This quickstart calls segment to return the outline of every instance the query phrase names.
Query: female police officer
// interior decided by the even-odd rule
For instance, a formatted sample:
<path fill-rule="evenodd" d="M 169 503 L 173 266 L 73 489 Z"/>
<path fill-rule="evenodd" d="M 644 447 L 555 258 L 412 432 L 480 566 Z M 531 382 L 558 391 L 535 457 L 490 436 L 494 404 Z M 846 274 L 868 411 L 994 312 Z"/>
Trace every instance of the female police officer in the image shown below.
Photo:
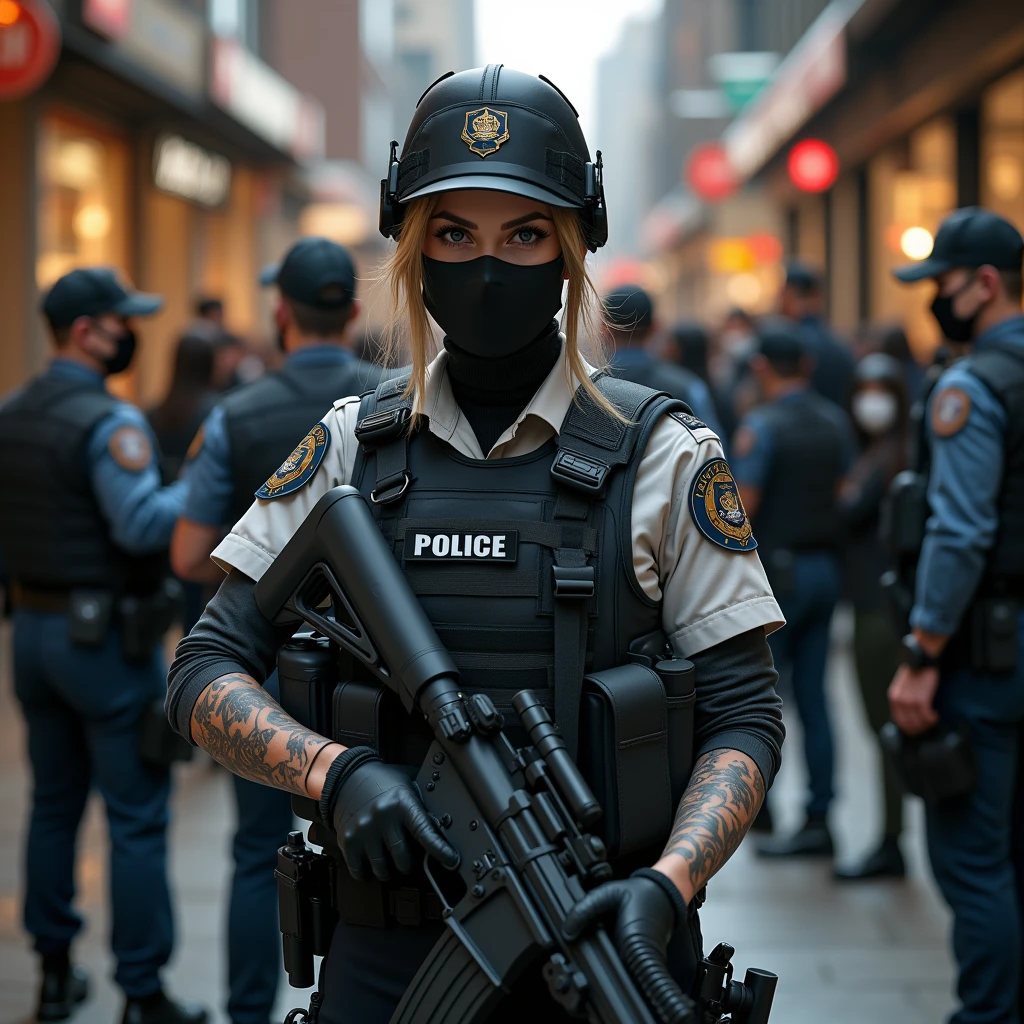
<path fill-rule="evenodd" d="M 409 871 L 415 860 L 412 839 L 449 866 L 456 856 L 427 816 L 407 773 L 356 747 L 349 750 L 290 719 L 259 687 L 285 636 L 260 615 L 252 588 L 319 498 L 330 488 L 350 482 L 367 496 L 425 609 L 461 668 L 466 689 L 485 689 L 500 707 L 521 687 L 541 688 L 573 750 L 577 740 L 579 680 L 584 671 L 624 664 L 637 637 L 656 634 L 696 665 L 696 762 L 660 860 L 621 881 L 607 883 L 580 906 L 576 928 L 608 914 L 619 944 L 644 928 L 663 951 L 680 923 L 667 955 L 676 979 L 688 987 L 700 953 L 693 899 L 738 846 L 778 768 L 783 732 L 766 632 L 782 623 L 717 436 L 674 404 L 664 416 L 652 391 L 598 376 L 580 354 L 579 339 L 592 291 L 583 258 L 607 238 L 600 161 L 592 163 L 571 104 L 550 82 L 493 65 L 440 79 L 420 99 L 400 162 L 394 153 L 382 190 L 381 230 L 399 240 L 387 267 L 398 322 L 413 355 L 410 377 L 381 385 L 372 397 L 340 399 L 270 480 L 212 557 L 230 574 L 194 632 L 181 643 L 169 680 L 168 711 L 179 730 L 238 774 L 318 800 L 356 879 Z M 442 927 L 429 919 L 416 927 L 379 928 L 339 923 L 323 975 L 322 1024 L 386 1021 Z M 428 364 L 429 314 L 445 333 L 444 351 Z M 568 283 L 561 333 L 554 318 L 562 304 L 563 281 Z M 489 519 L 517 542 L 498 542 Z"/>

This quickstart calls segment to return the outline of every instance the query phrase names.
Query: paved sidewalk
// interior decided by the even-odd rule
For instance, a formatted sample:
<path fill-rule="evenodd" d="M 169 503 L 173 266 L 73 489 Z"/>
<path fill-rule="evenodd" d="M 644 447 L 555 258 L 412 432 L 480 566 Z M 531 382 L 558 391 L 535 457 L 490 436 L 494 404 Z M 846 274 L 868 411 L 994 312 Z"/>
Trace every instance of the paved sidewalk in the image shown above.
<path fill-rule="evenodd" d="M 758 861 L 747 843 L 710 887 L 710 902 L 702 915 L 706 949 L 723 940 L 737 946 L 737 976 L 751 965 L 776 971 L 781 978 L 772 1024 L 939 1024 L 952 1009 L 952 966 L 946 949 L 949 920 L 930 880 L 922 848 L 920 807 L 912 805 L 907 850 L 913 873 L 907 883 L 838 887 L 831 883 L 828 865 L 813 862 L 769 864 Z M 178 772 L 171 871 L 178 929 L 176 953 L 165 978 L 171 992 L 204 1001 L 214 1009 L 213 1021 L 225 1022 L 223 925 L 233 809 L 227 776 L 208 761 L 198 759 Z M 29 782 L 23 761 L 24 731 L 12 693 L 9 637 L 6 625 L 0 632 L 0 1024 L 30 1021 L 36 984 L 35 963 L 20 927 L 19 881 L 22 871 L 22 842 Z M 843 857 L 854 857 L 873 845 L 878 815 L 874 753 L 858 703 L 840 619 L 829 678 L 839 730 L 839 799 L 833 816 L 838 845 Z M 90 924 L 75 952 L 93 973 L 94 995 L 74 1019 L 75 1024 L 116 1024 L 120 1019 L 121 999 L 109 980 L 112 963 L 104 945 L 109 924 L 105 904 L 105 828 L 101 806 L 94 800 L 80 845 L 80 902 Z M 788 760 L 773 793 L 777 815 L 790 824 L 799 819 L 802 785 L 798 726 L 789 720 Z M 280 1013 L 308 1001 L 304 994 L 283 987 L 279 1001 Z"/>

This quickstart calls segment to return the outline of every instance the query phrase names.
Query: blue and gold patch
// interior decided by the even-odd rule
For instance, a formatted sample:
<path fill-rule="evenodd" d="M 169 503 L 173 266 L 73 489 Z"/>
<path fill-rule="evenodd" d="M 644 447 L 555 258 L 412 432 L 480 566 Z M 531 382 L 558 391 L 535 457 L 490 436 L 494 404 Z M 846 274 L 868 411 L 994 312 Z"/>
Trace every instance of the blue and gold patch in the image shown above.
<path fill-rule="evenodd" d="M 757 543 L 752 534 L 752 528 L 741 501 L 737 485 L 725 458 L 714 458 L 705 463 L 695 476 L 691 487 L 690 504 L 692 518 L 699 529 L 709 540 L 730 551 L 739 552 L 751 551 L 757 548 Z"/>
<path fill-rule="evenodd" d="M 255 492 L 255 498 L 267 500 L 282 497 L 294 492 L 308 482 L 315 472 L 328 448 L 330 440 L 330 433 L 321 421 L 311 430 L 274 474 Z"/>
<path fill-rule="evenodd" d="M 503 143 L 509 140 L 508 121 L 508 113 L 485 106 L 469 112 L 465 116 L 464 126 L 461 137 L 471 151 L 484 158 L 497 151 Z"/>

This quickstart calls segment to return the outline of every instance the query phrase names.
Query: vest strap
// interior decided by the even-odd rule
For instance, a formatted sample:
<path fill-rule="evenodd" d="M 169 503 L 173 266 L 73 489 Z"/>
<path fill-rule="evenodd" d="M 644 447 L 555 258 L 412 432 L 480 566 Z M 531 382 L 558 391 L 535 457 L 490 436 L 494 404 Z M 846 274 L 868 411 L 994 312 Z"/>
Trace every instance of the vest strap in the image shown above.
<path fill-rule="evenodd" d="M 405 574 L 415 594 L 422 596 L 448 595 L 459 596 L 539 597 L 541 590 L 539 572 L 510 572 L 505 579 L 496 578 L 493 573 L 476 571 L 448 571 L 432 569 L 428 570 L 418 569 L 406 569 Z"/>
<path fill-rule="evenodd" d="M 412 411 L 412 396 L 402 397 L 410 379 L 409 375 L 403 375 L 380 383 L 366 405 L 366 410 L 357 423 L 355 433 L 364 451 L 376 451 L 376 483 L 370 494 L 371 502 L 376 505 L 392 504 L 402 498 L 410 485 L 411 477 L 408 468 L 408 455 L 409 423 Z"/>

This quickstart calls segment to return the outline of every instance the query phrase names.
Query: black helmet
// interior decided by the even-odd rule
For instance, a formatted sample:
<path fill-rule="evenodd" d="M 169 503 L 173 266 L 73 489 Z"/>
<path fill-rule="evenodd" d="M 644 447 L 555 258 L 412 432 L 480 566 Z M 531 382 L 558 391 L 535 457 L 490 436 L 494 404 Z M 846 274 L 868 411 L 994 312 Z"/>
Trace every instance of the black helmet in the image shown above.
<path fill-rule="evenodd" d="M 601 152 L 592 163 L 575 108 L 551 81 L 492 64 L 487 67 L 443 75 L 420 97 L 399 161 L 396 143 L 392 142 L 388 176 L 381 183 L 380 231 L 386 238 L 398 235 L 406 203 L 421 196 L 459 189 L 486 189 L 513 193 L 561 207 L 579 209 L 591 252 L 607 241 L 607 220 L 603 190 Z"/>

